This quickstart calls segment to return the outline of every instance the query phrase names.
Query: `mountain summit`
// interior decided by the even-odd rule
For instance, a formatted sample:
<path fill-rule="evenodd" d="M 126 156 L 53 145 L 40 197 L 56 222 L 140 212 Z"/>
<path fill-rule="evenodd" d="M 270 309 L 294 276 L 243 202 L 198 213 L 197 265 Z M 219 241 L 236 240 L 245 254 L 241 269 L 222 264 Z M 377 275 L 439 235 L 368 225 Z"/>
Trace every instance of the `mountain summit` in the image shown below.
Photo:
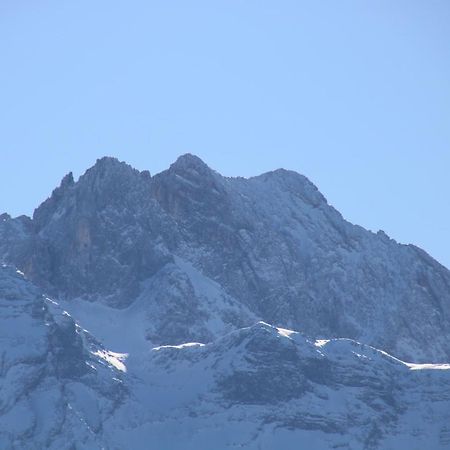
<path fill-rule="evenodd" d="M 141 172 L 114 158 L 101 158 L 75 182 L 70 173 L 44 203 L 36 209 L 32 219 L 4 217 L 0 223 L 0 257 L 6 263 L 16 266 L 33 282 L 53 296 L 75 302 L 85 300 L 121 310 L 139 304 L 145 311 L 144 327 L 147 338 L 154 344 L 175 344 L 187 340 L 206 341 L 258 319 L 286 328 L 300 329 L 314 338 L 346 337 L 382 348 L 403 359 L 418 362 L 440 362 L 450 359 L 450 272 L 417 247 L 399 244 L 382 233 L 375 234 L 344 220 L 307 178 L 295 172 L 280 169 L 247 179 L 223 177 L 194 155 L 187 154 L 178 158 L 169 169 L 151 177 L 147 171 Z"/>
<path fill-rule="evenodd" d="M 283 168 L 247 179 L 223 177 L 194 155 L 182 155 L 170 168 L 151 177 L 114 158 L 101 158 L 76 181 L 70 172 L 31 217 L 0 215 L 0 445 L 1 449 L 103 449 L 214 450 L 250 449 L 367 450 L 448 449 L 450 445 L 450 364 L 442 364 L 450 360 L 450 272 L 414 245 L 400 245 L 381 232 L 375 234 L 344 220 L 306 177 Z"/>

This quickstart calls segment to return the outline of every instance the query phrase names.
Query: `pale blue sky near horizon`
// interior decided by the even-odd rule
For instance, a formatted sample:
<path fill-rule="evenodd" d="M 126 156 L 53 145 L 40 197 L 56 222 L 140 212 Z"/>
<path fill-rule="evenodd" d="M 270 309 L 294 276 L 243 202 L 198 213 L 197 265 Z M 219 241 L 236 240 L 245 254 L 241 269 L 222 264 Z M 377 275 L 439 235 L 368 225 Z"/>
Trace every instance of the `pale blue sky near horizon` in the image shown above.
<path fill-rule="evenodd" d="M 143 1 L 58 1 L 2 0 L 0 8 L 0 213 L 29 214 L 46 198 L 69 170 L 79 177 L 99 156 L 110 155 L 153 173 L 166 169 L 181 153 L 195 153 L 213 168 L 228 176 L 250 176 L 281 167 L 298 171 L 307 176 L 348 220 L 375 231 L 382 229 L 399 242 L 417 244 L 450 268 L 450 211 L 447 198 L 450 191 L 450 1 L 346 1 Z"/>

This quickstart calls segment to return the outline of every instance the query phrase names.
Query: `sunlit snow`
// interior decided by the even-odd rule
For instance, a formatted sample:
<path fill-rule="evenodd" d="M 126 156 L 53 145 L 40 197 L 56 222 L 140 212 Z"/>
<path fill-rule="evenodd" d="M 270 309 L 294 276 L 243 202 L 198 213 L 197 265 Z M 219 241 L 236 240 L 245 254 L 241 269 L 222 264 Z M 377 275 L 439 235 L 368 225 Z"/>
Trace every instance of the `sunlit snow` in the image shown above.
<path fill-rule="evenodd" d="M 110 351 L 104 350 L 97 350 L 96 352 L 92 352 L 92 354 L 101 358 L 109 364 L 113 366 L 117 369 L 123 372 L 127 372 L 127 368 L 123 361 L 125 361 L 129 354 L 123 353 L 118 353 Z"/>

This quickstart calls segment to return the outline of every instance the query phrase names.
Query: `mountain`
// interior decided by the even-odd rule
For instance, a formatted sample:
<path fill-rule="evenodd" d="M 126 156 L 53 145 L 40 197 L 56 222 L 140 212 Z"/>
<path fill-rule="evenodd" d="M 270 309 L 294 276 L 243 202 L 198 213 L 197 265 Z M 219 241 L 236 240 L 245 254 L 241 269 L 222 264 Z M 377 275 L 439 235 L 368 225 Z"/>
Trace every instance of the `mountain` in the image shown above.
<path fill-rule="evenodd" d="M 0 266 L 0 277 L 0 449 L 51 449 L 101 448 L 99 434 L 105 421 L 125 398 L 125 390 L 119 377 L 111 368 L 107 360 L 114 357 L 92 338 L 88 338 L 85 333 L 66 312 L 61 310 L 56 313 L 52 311 L 52 303 L 18 271 L 6 266 Z"/>
<path fill-rule="evenodd" d="M 97 316 L 90 314 L 91 331 L 84 328 L 63 305 L 45 295 L 19 272 L 5 265 L 0 270 L 0 337 L 1 347 L 0 380 L 0 445 L 1 449 L 110 450 L 132 449 L 137 450 L 229 450 L 239 448 L 266 450 L 281 448 L 286 450 L 373 449 L 393 450 L 416 449 L 445 450 L 450 446 L 450 365 L 409 364 L 372 347 L 347 339 L 313 340 L 301 333 L 276 327 L 262 322 L 227 333 L 209 343 L 189 343 L 151 347 L 142 335 L 132 331 L 136 318 L 130 317 L 121 324 L 121 336 L 107 325 L 114 314 L 121 318 L 119 309 L 93 302 L 82 305 L 96 309 Z M 113 352 L 93 336 L 98 332 L 106 344 L 116 341 L 129 346 L 130 354 Z M 66 303 L 80 309 L 74 301 Z"/>
<path fill-rule="evenodd" d="M 262 320 L 277 327 L 301 330 L 313 339 L 348 338 L 383 349 L 399 358 L 417 363 L 444 362 L 450 360 L 450 272 L 416 246 L 398 244 L 383 232 L 373 233 L 344 220 L 307 178 L 295 172 L 281 169 L 248 179 L 223 177 L 195 156 L 187 154 L 181 157 L 165 171 L 153 176 L 147 171 L 140 172 L 113 158 L 102 158 L 76 181 L 69 173 L 48 199 L 35 210 L 32 218 L 0 216 L 0 260 L 23 271 L 29 280 L 53 297 L 70 303 L 72 308 L 106 309 L 119 319 L 134 314 L 148 343 L 155 346 L 194 341 L 211 342 L 224 334 Z"/>
<path fill-rule="evenodd" d="M 31 217 L 0 215 L 0 449 L 212 450 L 334 449 L 361 450 L 446 449 L 450 447 L 450 358 L 450 272 L 416 246 L 398 244 L 383 232 L 373 233 L 345 221 L 308 179 L 297 173 L 281 169 L 248 179 L 223 177 L 195 156 L 187 154 L 158 175 L 140 172 L 114 158 L 104 157 L 76 181 L 70 172 Z"/>
<path fill-rule="evenodd" d="M 301 334 L 260 322 L 253 326 L 236 331 L 207 345 L 164 346 L 153 349 L 151 384 L 166 392 L 189 392 L 185 398 L 166 394 L 164 398 L 171 398 L 169 416 L 188 415 L 187 426 L 196 431 L 180 446 L 180 435 L 168 436 L 169 442 L 168 448 L 187 448 L 312 449 L 379 449 L 447 448 L 450 444 L 450 365 L 425 365 L 407 364 L 385 353 L 352 340 L 342 339 L 311 341 Z M 219 434 L 223 436 L 224 447 L 213 445 Z M 162 423 L 175 423 L 166 417 Z"/>

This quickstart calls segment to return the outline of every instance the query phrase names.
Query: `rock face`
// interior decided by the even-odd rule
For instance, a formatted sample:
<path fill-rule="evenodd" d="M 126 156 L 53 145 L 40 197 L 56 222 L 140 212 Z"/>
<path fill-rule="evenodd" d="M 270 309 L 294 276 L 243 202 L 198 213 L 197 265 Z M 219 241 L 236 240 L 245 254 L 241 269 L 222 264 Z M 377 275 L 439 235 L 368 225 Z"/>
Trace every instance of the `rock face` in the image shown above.
<path fill-rule="evenodd" d="M 170 411 L 171 418 L 184 414 L 193 431 L 183 444 L 183 448 L 215 448 L 212 438 L 223 431 L 223 444 L 217 448 L 290 449 L 306 448 L 311 450 L 340 448 L 397 450 L 419 448 L 445 449 L 450 443 L 448 421 L 450 417 L 450 365 L 440 366 L 407 364 L 381 351 L 348 339 L 337 339 L 326 341 L 312 341 L 301 334 L 260 322 L 253 326 L 236 331 L 207 345 L 166 346 L 155 348 L 149 363 L 153 369 L 148 382 L 166 392 L 188 392 L 185 398 L 173 397 Z M 179 448 L 176 432 L 167 448 Z M 172 421 L 167 416 L 163 423 Z"/>
<path fill-rule="evenodd" d="M 275 448 L 321 450 L 341 448 L 349 450 L 397 450 L 416 449 L 445 450 L 450 444 L 450 365 L 407 364 L 383 352 L 349 339 L 311 340 L 301 333 L 275 327 L 263 322 L 231 332 L 207 344 L 197 343 L 151 347 L 145 344 L 145 336 L 137 336 L 129 355 L 114 353 L 102 345 L 56 302 L 42 295 L 38 289 L 9 266 L 0 269 L 0 447 L 5 450 L 28 449 L 148 450 L 229 450 L 238 448 L 271 450 Z M 92 331 L 102 333 L 101 317 L 91 317 Z M 122 323 L 123 341 L 129 332 Z M 94 303 L 84 303 L 84 307 L 100 307 Z M 105 336 L 106 342 L 121 336 Z M 116 315 L 124 312 L 111 309 Z"/>
<path fill-rule="evenodd" d="M 251 324 L 258 318 L 282 327 L 299 329 L 316 338 L 347 337 L 384 349 L 401 358 L 415 362 L 444 361 L 450 359 L 450 272 L 421 250 L 411 245 L 400 245 L 381 232 L 375 234 L 345 221 L 307 178 L 294 172 L 281 169 L 248 179 L 223 177 L 193 155 L 183 155 L 167 170 L 152 177 L 112 158 L 102 158 L 75 183 L 70 173 L 43 204 L 37 208 L 32 218 L 0 216 L 0 259 L 21 269 L 32 281 L 49 293 L 61 299 L 86 299 L 121 309 L 128 308 L 147 291 L 146 309 L 152 313 L 149 322 L 150 336 L 155 344 L 179 343 L 188 340 L 208 341 L 223 331 Z M 214 307 L 217 291 L 233 308 L 245 311 L 239 316 Z M 176 301 L 167 292 L 167 282 L 178 292 Z M 144 286 L 155 282 L 159 291 L 150 293 Z M 226 324 L 217 331 L 211 324 L 218 319 Z M 159 322 L 168 334 L 162 338 L 155 324 Z M 197 277 L 202 277 L 203 283 L 194 296 Z M 192 328 L 184 317 L 194 318 L 197 325 Z M 215 285 L 215 294 L 211 297 L 207 283 Z M 192 267 L 198 276 L 187 273 L 185 267 Z M 175 302 L 168 310 L 167 303 Z"/>
<path fill-rule="evenodd" d="M 48 199 L 36 209 L 32 218 L 0 215 L 0 362 L 0 448 L 5 449 L 212 450 L 245 449 L 371 450 L 448 449 L 450 445 L 450 365 L 440 364 L 450 360 L 450 272 L 415 246 L 400 245 L 381 232 L 375 234 L 345 221 L 308 179 L 294 172 L 279 170 L 248 179 L 222 177 L 193 155 L 183 155 L 167 170 L 152 177 L 112 158 L 102 158 L 77 181 L 69 173 Z"/>
<path fill-rule="evenodd" d="M 67 313 L 54 314 L 51 310 L 51 304 L 39 291 L 20 274 L 8 267 L 0 267 L 0 448 L 5 449 L 43 449 L 100 448 L 98 435 L 103 423 L 123 400 L 126 395 L 117 374 L 103 359 L 94 355 L 101 347 L 93 341 L 89 343 L 87 337 Z"/>

